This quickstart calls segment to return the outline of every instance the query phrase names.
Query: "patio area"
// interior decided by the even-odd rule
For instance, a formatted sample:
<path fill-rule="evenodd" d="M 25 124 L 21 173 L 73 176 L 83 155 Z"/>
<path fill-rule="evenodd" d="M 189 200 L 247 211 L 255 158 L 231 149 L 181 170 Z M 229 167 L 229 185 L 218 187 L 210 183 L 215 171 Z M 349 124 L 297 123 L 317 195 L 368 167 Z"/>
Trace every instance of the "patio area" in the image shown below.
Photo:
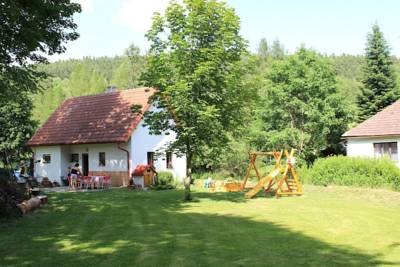
<path fill-rule="evenodd" d="M 80 176 L 76 179 L 72 179 L 68 176 L 68 186 L 43 187 L 39 190 L 45 193 L 50 192 L 93 192 L 106 190 L 111 188 L 111 176 Z"/>
<path fill-rule="evenodd" d="M 95 192 L 107 190 L 108 189 L 84 189 L 86 188 L 80 189 L 75 189 L 75 190 L 68 186 L 59 186 L 61 187 L 45 188 L 40 188 L 40 191 L 46 193 L 59 193 L 76 192 Z"/>

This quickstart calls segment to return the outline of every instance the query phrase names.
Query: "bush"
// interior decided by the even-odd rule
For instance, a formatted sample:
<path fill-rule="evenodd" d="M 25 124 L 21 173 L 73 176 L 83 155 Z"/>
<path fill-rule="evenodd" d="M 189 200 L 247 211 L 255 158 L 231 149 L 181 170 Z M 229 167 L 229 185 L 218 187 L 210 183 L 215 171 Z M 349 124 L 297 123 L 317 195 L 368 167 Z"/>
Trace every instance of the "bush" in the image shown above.
<path fill-rule="evenodd" d="M 175 184 L 174 178 L 172 173 L 168 172 L 158 172 L 155 184 L 152 186 L 151 187 L 152 189 L 157 190 L 162 190 L 173 189 L 176 187 Z"/>
<path fill-rule="evenodd" d="M 388 158 L 379 159 L 367 158 L 360 158 L 341 156 L 332 156 L 334 157 L 322 158 L 315 161 L 313 166 L 307 171 L 301 170 L 302 180 L 317 185 L 324 185 L 324 186 L 333 184 L 335 185 L 358 186 L 376 188 L 383 187 L 387 187 L 400 192 L 400 169 Z"/>
<path fill-rule="evenodd" d="M 20 186 L 16 183 L 10 180 L 9 175 L 0 174 L 0 218 L 13 218 L 21 216 L 21 212 L 17 206 L 17 204 L 21 203 L 23 200 L 27 199 L 27 195 L 25 193 L 25 188 Z"/>
<path fill-rule="evenodd" d="M 213 179 L 211 180 L 216 180 L 217 176 L 217 174 L 212 172 L 197 172 L 192 174 L 192 179 L 195 180 L 205 180 L 209 178 Z"/>
<path fill-rule="evenodd" d="M 234 176 L 233 174 L 224 170 L 218 170 L 220 171 L 212 172 L 197 172 L 192 174 L 192 179 L 195 180 L 206 180 L 209 178 L 210 178 L 215 181 L 218 180 L 234 179 L 239 178 L 237 179 L 242 179 L 243 177 Z"/>

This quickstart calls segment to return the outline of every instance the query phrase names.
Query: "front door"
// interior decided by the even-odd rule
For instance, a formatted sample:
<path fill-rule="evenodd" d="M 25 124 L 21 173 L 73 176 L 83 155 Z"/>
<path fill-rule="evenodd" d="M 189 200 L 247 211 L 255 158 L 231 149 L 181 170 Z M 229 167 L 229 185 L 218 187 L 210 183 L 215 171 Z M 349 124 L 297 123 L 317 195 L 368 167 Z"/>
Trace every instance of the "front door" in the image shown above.
<path fill-rule="evenodd" d="M 82 156 L 82 173 L 84 176 L 88 176 L 89 168 L 89 162 L 88 155 L 87 153 L 83 153 Z"/>

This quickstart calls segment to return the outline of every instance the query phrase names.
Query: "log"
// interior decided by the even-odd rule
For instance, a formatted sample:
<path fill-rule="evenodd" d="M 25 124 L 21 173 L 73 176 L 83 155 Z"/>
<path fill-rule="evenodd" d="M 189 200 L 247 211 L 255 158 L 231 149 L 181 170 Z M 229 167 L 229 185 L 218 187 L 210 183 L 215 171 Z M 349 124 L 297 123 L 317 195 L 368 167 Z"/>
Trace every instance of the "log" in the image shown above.
<path fill-rule="evenodd" d="M 41 200 L 41 204 L 47 204 L 48 202 L 48 197 L 44 195 L 40 195 L 37 197 Z"/>
<path fill-rule="evenodd" d="M 32 211 L 37 208 L 40 207 L 41 203 L 41 199 L 37 197 L 34 197 L 26 201 L 24 201 L 20 204 L 18 204 L 18 206 L 23 214 L 25 214 L 31 211 Z"/>

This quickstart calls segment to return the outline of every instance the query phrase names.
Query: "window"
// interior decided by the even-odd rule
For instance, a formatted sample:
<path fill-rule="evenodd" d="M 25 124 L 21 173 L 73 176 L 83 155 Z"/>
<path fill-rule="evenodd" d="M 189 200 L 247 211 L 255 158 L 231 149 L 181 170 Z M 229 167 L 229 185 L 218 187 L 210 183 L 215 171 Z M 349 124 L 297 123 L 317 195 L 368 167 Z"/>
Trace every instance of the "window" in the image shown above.
<path fill-rule="evenodd" d="M 384 143 L 374 143 L 374 151 L 375 157 L 379 158 L 385 155 L 388 156 L 389 156 L 390 159 L 394 161 L 398 161 L 398 155 L 397 142 L 386 142 Z"/>
<path fill-rule="evenodd" d="M 171 169 L 173 168 L 172 161 L 172 152 L 166 152 L 166 168 Z"/>
<path fill-rule="evenodd" d="M 99 152 L 99 166 L 105 166 L 106 163 L 105 152 Z"/>
<path fill-rule="evenodd" d="M 42 159 L 43 159 L 43 163 L 51 163 L 51 155 L 49 154 L 43 154 Z"/>
<path fill-rule="evenodd" d="M 71 155 L 71 161 L 70 162 L 78 163 L 79 161 L 79 154 L 74 153 L 72 154 Z"/>
<path fill-rule="evenodd" d="M 154 166 L 154 152 L 147 152 L 147 164 L 151 166 Z"/>

